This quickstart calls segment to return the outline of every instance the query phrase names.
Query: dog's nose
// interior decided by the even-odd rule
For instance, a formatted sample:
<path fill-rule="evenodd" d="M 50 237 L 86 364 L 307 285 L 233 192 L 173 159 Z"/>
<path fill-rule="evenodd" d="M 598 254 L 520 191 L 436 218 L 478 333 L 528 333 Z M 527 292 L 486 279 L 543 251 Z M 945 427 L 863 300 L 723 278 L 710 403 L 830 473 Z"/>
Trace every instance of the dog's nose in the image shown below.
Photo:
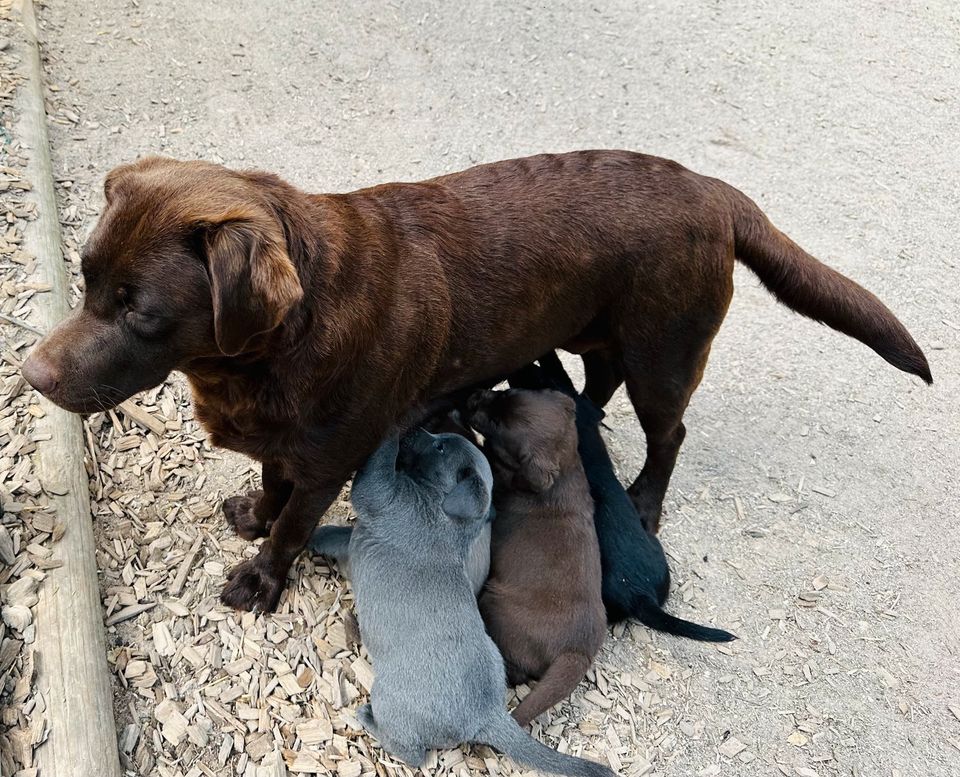
<path fill-rule="evenodd" d="M 56 390 L 60 379 L 59 373 L 55 366 L 38 354 L 31 354 L 22 365 L 22 374 L 29 384 L 42 394 L 47 395 Z"/>

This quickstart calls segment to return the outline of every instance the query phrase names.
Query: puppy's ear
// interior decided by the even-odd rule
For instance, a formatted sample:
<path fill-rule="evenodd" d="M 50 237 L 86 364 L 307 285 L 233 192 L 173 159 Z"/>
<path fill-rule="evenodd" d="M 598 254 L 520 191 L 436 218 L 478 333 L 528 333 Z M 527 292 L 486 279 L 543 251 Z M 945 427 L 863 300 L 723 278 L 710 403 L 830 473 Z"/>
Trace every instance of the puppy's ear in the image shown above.
<path fill-rule="evenodd" d="M 521 459 L 520 465 L 514 474 L 513 483 L 515 488 L 536 493 L 543 493 L 551 488 L 560 473 L 559 451 L 553 450 L 536 450 L 525 452 Z"/>
<path fill-rule="evenodd" d="M 530 445 L 528 438 L 524 438 L 520 465 L 515 476 L 515 485 L 520 488 L 525 488 L 535 493 L 541 493 L 550 489 L 560 473 L 564 439 L 573 432 L 576 408 L 575 401 L 569 396 L 554 390 L 544 392 L 551 396 L 560 412 L 552 414 L 550 418 L 551 424 L 559 434 L 552 438 L 548 437 L 541 439 L 537 446 Z"/>
<path fill-rule="evenodd" d="M 215 334 L 218 347 L 225 355 L 234 356 L 244 351 L 253 337 L 276 328 L 283 320 L 290 308 L 302 299 L 303 291 L 295 268 L 289 257 L 279 224 L 266 213 L 251 209 L 226 214 L 211 222 L 198 223 L 198 238 L 206 260 L 212 288 Z"/>
<path fill-rule="evenodd" d="M 489 489 L 479 474 L 474 471 L 459 482 L 450 493 L 446 495 L 442 503 L 442 510 L 449 516 L 458 520 L 474 520 L 486 516 L 489 510 L 491 497 Z"/>
<path fill-rule="evenodd" d="M 563 411 L 569 419 L 574 419 L 576 412 L 576 403 L 573 397 L 565 393 L 558 390 L 550 389 L 548 392 L 549 394 Z"/>

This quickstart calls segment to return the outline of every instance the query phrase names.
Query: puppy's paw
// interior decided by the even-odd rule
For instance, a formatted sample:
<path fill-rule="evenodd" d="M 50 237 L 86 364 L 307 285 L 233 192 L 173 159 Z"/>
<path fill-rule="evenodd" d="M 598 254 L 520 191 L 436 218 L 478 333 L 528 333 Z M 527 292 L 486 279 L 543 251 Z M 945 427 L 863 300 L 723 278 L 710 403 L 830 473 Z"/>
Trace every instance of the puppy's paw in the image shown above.
<path fill-rule="evenodd" d="M 352 610 L 347 610 L 344 614 L 344 622 L 345 636 L 349 645 L 355 648 L 359 647 L 362 643 L 359 623 Z"/>
<path fill-rule="evenodd" d="M 271 612 L 276 609 L 285 583 L 285 576 L 278 576 L 264 565 L 259 555 L 233 567 L 228 573 L 228 580 L 221 594 L 221 601 L 226 605 L 239 610 Z"/>
<path fill-rule="evenodd" d="M 256 507 L 263 495 L 263 491 L 252 491 L 244 496 L 234 496 L 223 501 L 222 509 L 228 523 L 241 538 L 251 541 L 269 535 L 269 523 L 256 515 Z"/>
<path fill-rule="evenodd" d="M 375 736 L 375 726 L 372 706 L 370 703 L 366 703 L 357 709 L 356 714 L 357 719 L 368 732 Z"/>

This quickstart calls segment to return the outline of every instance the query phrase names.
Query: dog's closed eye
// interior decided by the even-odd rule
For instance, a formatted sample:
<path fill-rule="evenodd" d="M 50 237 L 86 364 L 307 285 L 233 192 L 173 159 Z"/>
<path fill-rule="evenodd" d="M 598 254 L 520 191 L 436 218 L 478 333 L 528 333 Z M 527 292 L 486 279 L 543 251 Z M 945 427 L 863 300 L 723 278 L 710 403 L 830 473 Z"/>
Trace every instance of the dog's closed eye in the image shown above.
<path fill-rule="evenodd" d="M 468 478 L 473 474 L 473 470 L 468 467 L 463 467 L 457 472 L 456 481 L 458 483 L 462 482 Z"/>

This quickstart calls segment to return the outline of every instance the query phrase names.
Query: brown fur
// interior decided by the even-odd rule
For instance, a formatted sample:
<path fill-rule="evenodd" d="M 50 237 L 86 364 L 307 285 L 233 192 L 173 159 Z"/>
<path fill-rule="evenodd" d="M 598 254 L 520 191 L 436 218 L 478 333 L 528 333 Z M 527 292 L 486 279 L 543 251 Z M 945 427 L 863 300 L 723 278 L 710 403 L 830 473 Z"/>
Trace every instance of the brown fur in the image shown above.
<path fill-rule="evenodd" d="M 86 294 L 83 307 L 46 337 L 24 364 L 24 376 L 54 401 L 76 412 L 100 411 L 160 382 L 175 368 L 188 375 L 199 419 L 214 442 L 263 462 L 264 495 L 226 500 L 224 512 L 243 537 L 270 536 L 257 557 L 233 570 L 222 599 L 235 607 L 275 608 L 289 567 L 315 525 L 351 474 L 410 407 L 506 375 L 558 345 L 585 355 L 589 396 L 602 405 L 623 380 L 648 439 L 647 461 L 630 491 L 646 523 L 653 529 L 685 429 L 681 421 L 731 297 L 733 258 L 743 259 L 791 307 L 861 339 L 898 367 L 930 379 L 924 357 L 904 328 L 875 297 L 817 262 L 772 227 L 755 205 L 733 188 L 658 158 L 628 152 L 590 151 L 500 162 L 417 184 L 389 184 L 340 195 L 307 195 L 267 173 L 231 171 L 213 164 L 149 158 L 113 170 L 106 181 L 107 206 L 83 253 Z"/>
<path fill-rule="evenodd" d="M 589 668 L 606 635 L 606 616 L 601 594 L 601 558 L 593 520 L 593 502 L 578 451 L 573 399 L 559 392 L 513 389 L 504 392 L 482 391 L 470 399 L 469 424 L 484 436 L 484 449 L 493 469 L 495 518 L 493 523 L 490 576 L 478 602 L 488 632 L 501 651 L 511 684 L 540 680 L 512 714 L 522 727 L 571 693 Z"/>

